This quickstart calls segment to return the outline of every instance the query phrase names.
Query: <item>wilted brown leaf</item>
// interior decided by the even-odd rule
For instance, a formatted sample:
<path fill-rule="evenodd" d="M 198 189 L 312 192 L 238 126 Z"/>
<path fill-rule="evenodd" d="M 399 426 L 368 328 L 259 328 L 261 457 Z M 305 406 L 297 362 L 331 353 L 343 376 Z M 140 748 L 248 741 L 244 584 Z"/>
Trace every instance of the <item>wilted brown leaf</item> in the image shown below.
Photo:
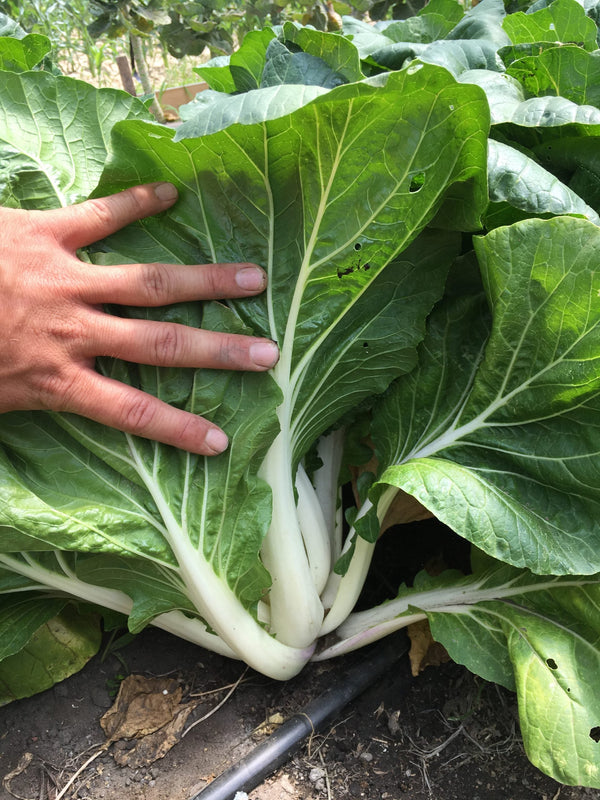
<path fill-rule="evenodd" d="M 427 620 L 422 620 L 408 625 L 407 630 L 411 643 L 409 654 L 412 675 L 415 677 L 428 666 L 438 666 L 451 660 L 445 648 L 439 643 L 434 640 L 431 634 L 429 624 Z"/>
<path fill-rule="evenodd" d="M 201 700 L 181 704 L 182 689 L 176 680 L 167 678 L 149 678 L 139 675 L 131 675 L 122 682 L 116 701 L 100 720 L 103 729 L 107 737 L 108 743 L 123 742 L 113 753 L 116 763 L 137 767 L 150 764 L 162 757 L 181 739 L 187 718 Z M 135 740 L 131 746 L 131 740 Z"/>

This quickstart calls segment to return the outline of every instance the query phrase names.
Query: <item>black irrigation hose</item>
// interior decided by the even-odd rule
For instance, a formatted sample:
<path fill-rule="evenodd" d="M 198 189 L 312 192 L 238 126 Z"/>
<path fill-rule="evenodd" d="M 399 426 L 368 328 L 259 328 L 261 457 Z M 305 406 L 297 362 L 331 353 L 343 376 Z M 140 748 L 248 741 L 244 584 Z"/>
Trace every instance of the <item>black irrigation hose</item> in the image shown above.
<path fill-rule="evenodd" d="M 408 651 L 408 640 L 403 633 L 388 637 L 365 657 L 349 669 L 332 687 L 310 702 L 301 710 L 288 719 L 264 741 L 258 745 L 246 756 L 226 770 L 190 800 L 232 800 L 237 792 L 249 792 L 262 783 L 264 779 L 288 761 L 291 756 L 301 745 L 304 739 L 340 713 L 342 709 L 385 674 Z"/>

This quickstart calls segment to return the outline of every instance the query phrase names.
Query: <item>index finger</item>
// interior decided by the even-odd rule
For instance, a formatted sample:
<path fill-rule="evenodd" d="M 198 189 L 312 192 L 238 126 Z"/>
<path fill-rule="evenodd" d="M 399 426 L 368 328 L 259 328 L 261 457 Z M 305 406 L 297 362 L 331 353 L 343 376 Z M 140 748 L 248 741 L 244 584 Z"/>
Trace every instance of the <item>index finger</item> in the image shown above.
<path fill-rule="evenodd" d="M 176 408 L 136 388 L 89 370 L 80 374 L 78 381 L 66 410 L 84 416 L 109 427 L 166 444 L 201 455 L 217 455 L 228 447 L 228 439 L 225 433 L 217 426 L 196 414 Z"/>
<path fill-rule="evenodd" d="M 57 239 L 71 252 L 88 245 L 114 233 L 132 222 L 161 212 L 173 205 L 178 196 L 176 187 L 171 183 L 159 182 L 129 188 L 121 192 L 101 198 L 94 198 L 72 206 L 43 212 L 45 223 L 49 225 Z"/>

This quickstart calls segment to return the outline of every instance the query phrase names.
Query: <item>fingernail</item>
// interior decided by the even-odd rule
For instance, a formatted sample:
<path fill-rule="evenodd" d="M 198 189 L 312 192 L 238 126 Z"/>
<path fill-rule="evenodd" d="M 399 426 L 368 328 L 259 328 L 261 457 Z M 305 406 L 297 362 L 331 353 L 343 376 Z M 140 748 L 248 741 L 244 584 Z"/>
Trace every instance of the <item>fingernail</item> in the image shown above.
<path fill-rule="evenodd" d="M 249 350 L 250 356 L 255 365 L 265 367 L 271 367 L 275 365 L 279 358 L 279 350 L 277 346 L 274 342 L 262 341 L 251 345 Z"/>
<path fill-rule="evenodd" d="M 263 289 L 266 284 L 266 276 L 263 270 L 256 267 L 245 267 L 236 272 L 235 278 L 237 285 L 242 289 L 248 291 L 254 291 Z"/>
<path fill-rule="evenodd" d="M 205 439 L 206 445 L 216 454 L 220 453 L 227 449 L 228 445 L 228 438 L 224 432 L 216 428 L 211 428 L 207 433 Z"/>
<path fill-rule="evenodd" d="M 164 202 L 171 201 L 177 198 L 178 194 L 176 187 L 173 184 L 166 182 L 155 185 L 154 190 L 155 194 L 159 200 Z"/>

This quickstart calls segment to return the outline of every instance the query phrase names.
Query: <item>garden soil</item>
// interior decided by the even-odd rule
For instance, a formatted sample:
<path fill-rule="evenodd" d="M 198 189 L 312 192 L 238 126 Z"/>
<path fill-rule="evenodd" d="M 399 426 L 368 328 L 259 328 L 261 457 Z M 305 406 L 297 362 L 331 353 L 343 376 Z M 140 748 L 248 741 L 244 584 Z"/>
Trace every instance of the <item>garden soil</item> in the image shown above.
<path fill-rule="evenodd" d="M 80 672 L 38 696 L 15 702 L 0 709 L 0 800 L 72 798 L 104 800 L 191 800 L 215 777 L 266 738 L 281 721 L 342 679 L 345 669 L 363 655 L 351 654 L 335 661 L 310 664 L 298 677 L 282 684 L 245 669 L 241 663 L 222 658 L 156 629 L 148 629 L 121 650 L 108 645 Z M 343 710 L 338 718 L 310 737 L 285 765 L 247 795 L 250 800 L 290 800 L 364 798 L 368 800 L 585 800 L 600 797 L 598 790 L 562 786 L 537 771 L 526 759 L 519 733 L 515 699 L 511 693 L 478 679 L 453 662 L 429 667 L 413 678 L 406 657 Z M 160 712 L 147 698 L 132 719 L 121 719 L 115 701 L 119 686 L 129 686 L 137 700 L 145 686 L 172 703 Z M 154 713 L 165 713 L 166 724 L 151 734 Z"/>

